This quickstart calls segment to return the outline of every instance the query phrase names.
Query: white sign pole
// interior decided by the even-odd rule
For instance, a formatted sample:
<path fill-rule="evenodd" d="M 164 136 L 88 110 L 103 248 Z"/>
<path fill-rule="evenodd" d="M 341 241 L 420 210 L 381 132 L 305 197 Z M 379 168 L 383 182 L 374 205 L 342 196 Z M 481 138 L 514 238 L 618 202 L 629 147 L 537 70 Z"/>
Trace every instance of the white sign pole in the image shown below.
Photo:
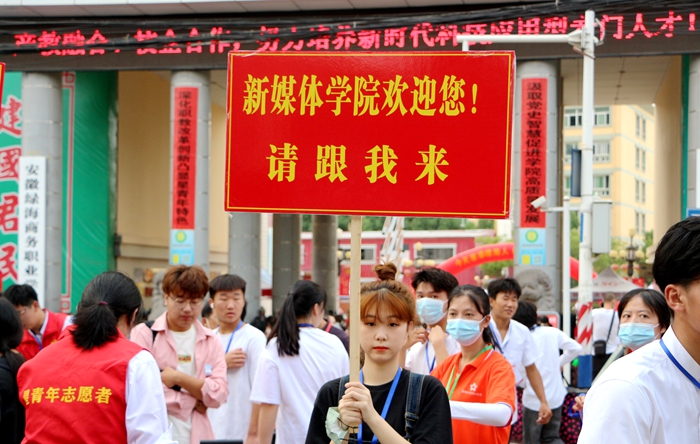
<path fill-rule="evenodd" d="M 350 323 L 349 333 L 350 339 L 350 381 L 359 381 L 360 363 L 360 355 L 359 330 L 361 322 L 360 315 L 360 292 L 361 282 L 360 278 L 361 270 L 361 245 L 362 223 L 362 216 L 352 216 L 350 227 L 351 236 L 350 277 L 350 317 L 349 315 Z"/>
<path fill-rule="evenodd" d="M 47 186 L 46 169 L 46 157 L 36 156 L 21 156 L 19 162 L 19 189 L 18 193 L 19 203 L 18 256 L 18 283 L 31 285 L 35 290 L 41 307 L 45 307 L 46 295 L 46 209 L 47 200 L 46 191 Z"/>

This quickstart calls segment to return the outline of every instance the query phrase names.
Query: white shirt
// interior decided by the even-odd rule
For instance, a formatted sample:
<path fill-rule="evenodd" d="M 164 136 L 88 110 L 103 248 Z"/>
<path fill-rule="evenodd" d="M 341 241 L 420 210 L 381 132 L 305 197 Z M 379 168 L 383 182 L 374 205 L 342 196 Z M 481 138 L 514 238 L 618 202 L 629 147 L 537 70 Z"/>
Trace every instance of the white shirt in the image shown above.
<path fill-rule="evenodd" d="M 251 402 L 279 405 L 279 409 L 276 422 L 276 442 L 286 444 L 304 443 L 316 395 L 321 386 L 327 382 L 345 375 L 349 374 L 349 360 L 348 355 L 341 341 L 335 336 L 315 328 L 300 328 L 300 351 L 298 356 L 278 355 L 277 338 L 273 338 L 267 345 L 261 356 L 251 395 Z"/>
<path fill-rule="evenodd" d="M 132 444 L 151 444 L 155 442 L 167 442 L 170 435 L 168 425 L 168 418 L 158 365 L 152 355 L 147 350 L 142 350 L 129 361 L 127 369 L 126 394 L 126 409 L 125 420 L 127 435 L 127 443 Z"/>
<path fill-rule="evenodd" d="M 663 350 L 659 341 L 655 341 L 614 362 L 596 381 L 585 399 L 583 427 L 578 443 L 655 444 L 700 444 L 700 390 L 676 367 Z M 678 340 L 672 328 L 663 335 L 663 341 L 673 356 L 696 380 L 700 380 L 700 366 L 689 354 Z"/>
<path fill-rule="evenodd" d="M 406 353 L 405 368 L 415 373 L 426 374 L 426 375 L 430 374 L 433 362 L 435 359 L 435 368 L 438 364 L 436 360 L 434 347 L 428 339 L 425 344 L 417 343 L 412 346 Z M 461 347 L 455 339 L 448 335 L 446 335 L 445 344 L 447 350 L 448 356 L 461 352 Z M 428 357 L 426 360 L 426 347 L 428 347 Z"/>
<path fill-rule="evenodd" d="M 592 337 L 592 343 L 599 340 L 605 340 L 608 336 L 608 331 L 610 330 L 610 335 L 606 344 L 606 354 L 612 354 L 620 343 L 617 333 L 619 329 L 619 320 L 614 309 L 597 308 L 599 309 L 593 309 L 591 314 L 593 326 Z M 612 331 L 610 329 L 612 317 L 612 316 L 616 317 L 612 323 Z M 593 347 L 591 350 L 591 354 L 595 354 Z"/>
<path fill-rule="evenodd" d="M 538 327 L 530 332 L 541 353 L 535 363 L 541 376 L 548 405 L 552 409 L 561 407 L 567 392 L 562 379 L 560 368 L 574 359 L 579 355 L 582 349 L 581 345 L 562 331 L 553 327 Z M 530 410 L 539 411 L 540 403 L 528 379 L 523 394 L 522 405 Z M 565 352 L 559 355 L 559 349 Z"/>
<path fill-rule="evenodd" d="M 496 341 L 500 346 L 504 356 L 509 362 L 513 368 L 517 385 L 524 379 L 524 374 L 525 368 L 535 363 L 539 355 L 539 350 L 528 328 L 516 321 L 511 320 L 505 338 L 501 338 L 498 328 L 493 318 L 489 324 Z"/>
<path fill-rule="evenodd" d="M 253 383 L 260 357 L 266 345 L 265 335 L 255 327 L 245 324 L 234 334 L 229 347 L 229 352 L 241 348 L 246 354 L 246 360 L 243 367 L 227 369 L 227 376 L 229 387 L 229 395 L 226 403 L 216 409 L 208 408 L 207 414 L 217 440 L 233 440 L 244 441 L 249 428 L 252 410 L 252 404 L 249 400 Z M 224 349 L 229 345 L 231 334 L 220 334 L 218 328 L 215 332 L 219 338 Z"/>
<path fill-rule="evenodd" d="M 178 361 L 177 370 L 190 376 L 196 377 L 195 355 L 196 329 L 193 324 L 186 332 L 178 332 L 170 330 L 174 340 L 178 357 Z M 181 444 L 189 444 L 191 440 L 191 415 L 184 421 L 172 415 L 167 415 L 172 424 L 172 431 L 173 439 Z"/>

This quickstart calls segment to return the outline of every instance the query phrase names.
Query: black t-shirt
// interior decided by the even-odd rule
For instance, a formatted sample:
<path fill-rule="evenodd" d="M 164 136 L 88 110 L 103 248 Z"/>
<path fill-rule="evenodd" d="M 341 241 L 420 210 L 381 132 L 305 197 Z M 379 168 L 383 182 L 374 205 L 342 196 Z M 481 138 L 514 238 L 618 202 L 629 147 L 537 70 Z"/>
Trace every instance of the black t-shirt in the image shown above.
<path fill-rule="evenodd" d="M 449 401 L 444 386 L 434 377 L 426 376 L 423 382 L 419 410 L 419 418 L 415 425 L 411 439 L 412 444 L 449 444 L 453 443 L 451 416 Z M 330 440 L 326 434 L 325 423 L 328 407 L 337 407 L 338 401 L 339 378 L 325 383 L 318 392 L 310 422 L 306 440 L 306 444 L 328 444 Z M 403 370 L 391 405 L 387 415 L 386 420 L 401 436 L 405 436 L 405 414 L 410 371 Z M 375 409 L 381 413 L 393 381 L 379 386 L 367 386 L 371 393 Z M 363 427 L 363 443 L 370 444 L 374 434 L 366 424 Z"/>
<path fill-rule="evenodd" d="M 24 439 L 25 417 L 25 413 L 24 408 L 20 401 L 18 393 L 18 388 L 16 379 L 12 374 L 7 360 L 4 356 L 0 356 L 0 441 L 4 444 L 18 444 Z"/>

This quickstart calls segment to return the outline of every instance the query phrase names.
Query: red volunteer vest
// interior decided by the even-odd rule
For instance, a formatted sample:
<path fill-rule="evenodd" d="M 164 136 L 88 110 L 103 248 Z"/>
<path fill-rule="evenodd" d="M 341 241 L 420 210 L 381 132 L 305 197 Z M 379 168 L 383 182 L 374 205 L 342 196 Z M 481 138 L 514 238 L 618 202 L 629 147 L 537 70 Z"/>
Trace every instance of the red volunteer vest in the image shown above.
<path fill-rule="evenodd" d="M 25 444 L 49 443 L 56 444 L 94 443 L 127 444 L 127 434 L 125 422 L 126 406 L 126 384 L 128 363 L 143 348 L 125 338 L 120 334 L 117 340 L 91 350 L 83 350 L 76 346 L 71 335 L 66 335 L 35 358 L 22 365 L 18 374 L 19 395 L 26 410 Z"/>
<path fill-rule="evenodd" d="M 40 350 L 57 341 L 61 333 L 67 314 L 59 313 L 54 313 L 44 309 L 46 315 L 48 318 L 46 328 L 43 336 L 42 337 L 42 346 L 40 349 L 38 342 L 29 330 L 25 329 L 22 341 L 17 350 L 24 356 L 25 360 L 31 360 Z"/>

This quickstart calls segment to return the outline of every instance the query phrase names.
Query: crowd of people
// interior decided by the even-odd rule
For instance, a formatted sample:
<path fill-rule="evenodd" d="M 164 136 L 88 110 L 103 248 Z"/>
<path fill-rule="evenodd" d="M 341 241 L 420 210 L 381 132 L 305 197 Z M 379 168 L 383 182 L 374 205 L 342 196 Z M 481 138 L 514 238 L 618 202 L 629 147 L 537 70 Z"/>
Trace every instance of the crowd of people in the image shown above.
<path fill-rule="evenodd" d="M 42 309 L 31 286 L 19 284 L 8 287 L 0 300 L 0 435 L 3 443 L 125 443 L 194 444 L 212 441 L 255 444 L 401 443 L 509 443 L 512 423 L 521 421 L 525 443 L 563 443 L 559 434 L 566 392 L 560 369 L 581 354 L 581 344 L 539 318 L 535 304 L 520 299 L 521 288 L 513 278 L 493 279 L 486 288 L 459 284 L 454 276 L 438 268 L 424 268 L 413 276 L 412 289 L 397 280 L 394 264 L 376 265 L 377 280 L 361 285 L 359 340 L 362 351 L 360 381 L 349 381 L 348 335 L 326 316 L 327 291 L 312 281 L 295 282 L 273 324 L 268 325 L 263 312 L 246 324 L 246 281 L 229 273 L 210 280 L 200 267 L 172 266 L 162 278 L 163 313 L 144 323 L 143 299 L 133 280 L 119 272 L 104 272 L 86 286 L 75 316 L 67 316 Z M 638 289 L 618 298 L 606 295 L 602 309 L 594 314 L 596 379 L 587 396 L 578 398 L 575 410 L 582 410 L 581 443 L 619 442 L 628 443 L 700 442 L 697 425 L 700 397 L 700 219 L 692 218 L 672 226 L 659 244 L 653 268 L 659 290 Z"/>

